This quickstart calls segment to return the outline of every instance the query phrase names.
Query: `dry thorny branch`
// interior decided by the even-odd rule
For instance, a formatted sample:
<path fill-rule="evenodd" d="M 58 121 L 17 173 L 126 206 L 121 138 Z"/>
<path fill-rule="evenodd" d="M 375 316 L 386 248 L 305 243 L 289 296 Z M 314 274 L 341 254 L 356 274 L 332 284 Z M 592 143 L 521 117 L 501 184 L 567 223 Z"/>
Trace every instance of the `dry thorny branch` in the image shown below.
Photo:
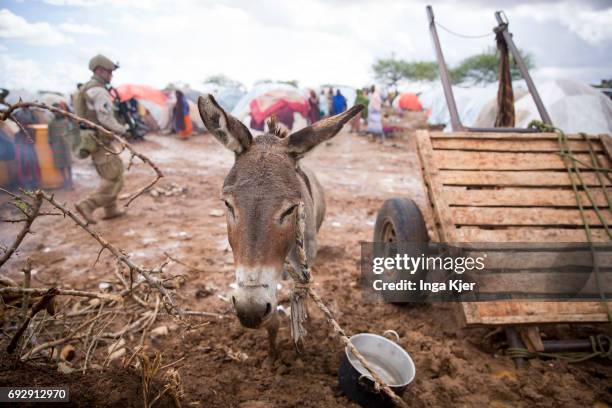
<path fill-rule="evenodd" d="M 29 258 L 23 268 L 24 279 L 21 285 L 10 278 L 0 275 L 0 322 L 3 334 L 10 337 L 6 352 L 15 355 L 16 362 L 44 358 L 55 361 L 62 372 L 102 368 L 123 357 L 125 367 L 137 357 L 135 364 L 142 374 L 145 406 L 150 406 L 164 394 L 169 394 L 178 405 L 182 392 L 179 375 L 175 369 L 168 369 L 165 374 L 166 386 L 153 398 L 149 395 L 151 382 L 160 368 L 162 359 L 159 355 L 151 362 L 144 352 L 144 345 L 147 335 L 159 329 L 180 324 L 190 327 L 189 316 L 224 317 L 218 313 L 183 310 L 175 301 L 176 276 L 169 276 L 165 269 L 170 261 L 183 263 L 167 255 L 167 260 L 154 268 L 147 268 L 134 262 L 126 252 L 107 240 L 52 195 L 42 190 L 13 192 L 0 190 L 11 197 L 11 204 L 22 217 L 7 222 L 24 223 L 11 245 L 0 249 L 0 270 L 16 252 L 38 217 L 56 215 L 69 219 L 75 226 L 83 230 L 99 244 L 100 250 L 96 262 L 105 249 L 115 259 L 114 282 L 102 291 L 88 291 L 65 288 L 31 288 L 32 263 Z M 36 107 L 62 114 L 114 138 L 131 153 L 130 165 L 134 156 L 151 166 L 157 174 L 155 180 L 129 198 L 126 206 L 161 178 L 162 174 L 155 164 L 145 156 L 135 151 L 123 138 L 71 113 L 39 103 L 20 103 L 0 112 L 0 120 L 11 118 L 14 109 Z M 161 316 L 169 316 L 175 321 L 171 324 L 152 329 Z M 130 345 L 134 348 L 131 359 L 126 357 Z M 55 212 L 43 211 L 43 207 L 48 207 Z"/>

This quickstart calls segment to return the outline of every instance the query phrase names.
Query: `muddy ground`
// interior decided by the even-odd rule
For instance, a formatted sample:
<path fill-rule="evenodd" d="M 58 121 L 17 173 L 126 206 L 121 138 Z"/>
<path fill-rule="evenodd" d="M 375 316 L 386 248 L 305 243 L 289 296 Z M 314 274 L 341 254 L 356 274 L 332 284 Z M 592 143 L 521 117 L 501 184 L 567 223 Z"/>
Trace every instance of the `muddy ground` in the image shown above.
<path fill-rule="evenodd" d="M 412 134 L 381 145 L 346 131 L 316 150 L 304 161 L 316 172 L 327 193 L 328 214 L 319 236 L 319 254 L 313 269 L 317 291 L 335 313 L 347 333 L 398 331 L 402 345 L 416 362 L 417 377 L 402 397 L 414 407 L 437 406 L 611 406 L 612 364 L 600 360 L 573 365 L 555 361 L 531 361 L 519 372 L 511 360 L 503 356 L 504 340 L 500 334 L 490 335 L 491 329 L 460 329 L 452 303 L 403 307 L 362 303 L 359 276 L 360 241 L 371 241 L 376 212 L 385 199 L 395 196 L 413 197 L 430 218 Z M 243 330 L 229 312 L 229 305 L 224 299 L 233 280 L 232 254 L 227 242 L 224 217 L 210 215 L 224 208 L 219 198 L 222 181 L 234 158 L 207 134 L 183 142 L 170 136 L 152 136 L 136 147 L 154 160 L 166 174 L 159 186 L 179 185 L 185 192 L 169 197 L 145 195 L 134 201 L 126 218 L 98 223 L 98 232 L 129 253 L 135 261 L 152 267 L 165 259 L 164 252 L 201 270 L 196 272 L 176 263 L 169 264 L 170 272 L 186 274 L 186 283 L 179 289 L 180 301 L 191 309 L 226 314 L 224 319 L 197 318 L 202 324 L 187 332 L 179 329 L 160 339 L 147 341 L 148 350 L 161 350 L 164 363 L 175 362 L 185 386 L 184 407 L 335 407 L 354 406 L 338 387 L 337 372 L 342 349 L 326 322 L 313 306 L 306 353 L 298 357 L 292 347 L 286 316 L 279 335 L 281 356 L 272 368 L 264 367 L 267 346 L 265 330 Z M 95 290 L 101 281 L 112 279 L 113 260 L 105 253 L 96 265 L 97 245 L 86 233 L 71 226 L 69 222 L 49 217 L 35 221 L 35 233 L 26 239 L 20 251 L 2 271 L 16 279 L 21 279 L 19 270 L 27 256 L 32 258 L 37 271 L 35 283 L 58 283 L 65 287 Z M 71 385 L 73 406 L 142 406 L 137 373 L 113 369 L 63 376 L 48 367 L 29 365 L 14 367 L 1 358 L 0 385 L 21 385 L 67 383 Z M 98 182 L 93 167 L 86 161 L 75 165 L 76 189 L 55 193 L 62 201 L 75 202 Z M 127 174 L 126 193 L 144 184 L 152 175 L 144 165 L 137 165 Z M 594 333 L 594 326 L 578 329 L 560 328 L 542 329 L 547 336 L 572 337 Z M 0 242 L 7 244 L 17 229 L 17 225 L 1 225 Z M 283 282 L 281 305 L 287 307 L 290 282 Z M 244 358 L 227 358 L 230 353 Z"/>

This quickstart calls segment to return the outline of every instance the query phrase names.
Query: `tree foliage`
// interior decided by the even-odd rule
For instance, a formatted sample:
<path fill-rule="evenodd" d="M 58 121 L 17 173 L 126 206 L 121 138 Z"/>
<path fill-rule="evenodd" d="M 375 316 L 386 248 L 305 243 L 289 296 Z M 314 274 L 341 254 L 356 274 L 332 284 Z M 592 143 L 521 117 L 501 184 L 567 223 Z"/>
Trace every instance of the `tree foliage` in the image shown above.
<path fill-rule="evenodd" d="M 408 61 L 391 56 L 391 58 L 377 59 L 372 66 L 376 79 L 388 86 L 394 88 L 403 80 L 414 81 L 431 81 L 437 79 L 439 74 L 437 63 L 432 61 Z M 465 82 L 475 84 L 496 82 L 498 77 L 499 59 L 496 48 L 492 47 L 483 52 L 466 58 L 454 68 L 449 70 L 453 84 Z M 512 79 L 520 79 L 521 75 L 511 55 L 510 58 Z M 533 60 L 530 54 L 520 52 L 529 70 L 534 67 Z"/>
<path fill-rule="evenodd" d="M 478 84 L 489 83 L 497 81 L 498 77 L 499 63 L 500 57 L 495 48 L 492 47 L 481 53 L 469 57 L 464 60 L 450 72 L 452 83 L 457 84 L 461 83 Z M 510 69 L 512 80 L 522 79 L 519 69 L 510 53 Z M 531 55 L 523 52 L 519 51 L 528 69 L 532 69 L 534 65 Z"/>

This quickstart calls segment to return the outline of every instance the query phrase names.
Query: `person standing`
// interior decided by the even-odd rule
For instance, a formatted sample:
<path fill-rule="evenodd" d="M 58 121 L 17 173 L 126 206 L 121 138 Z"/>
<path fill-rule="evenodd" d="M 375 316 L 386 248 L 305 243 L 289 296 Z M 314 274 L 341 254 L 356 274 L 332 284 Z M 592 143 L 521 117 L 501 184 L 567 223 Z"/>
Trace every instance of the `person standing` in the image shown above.
<path fill-rule="evenodd" d="M 329 116 L 333 115 L 333 88 L 330 87 L 327 91 L 326 97 L 327 99 L 327 111 Z"/>
<path fill-rule="evenodd" d="M 362 118 L 367 120 L 367 108 L 369 100 L 368 101 L 367 93 L 368 93 L 367 89 L 357 89 L 356 94 L 355 105 L 361 104 L 365 107 L 360 114 L 355 116 L 350 122 L 350 132 L 360 134 L 361 132 L 361 122 Z"/>
<path fill-rule="evenodd" d="M 371 94 L 368 106 L 368 132 L 372 134 L 375 140 L 378 136 L 380 139 L 380 143 L 383 143 L 385 138 L 382 125 L 382 99 L 379 90 L 375 86 L 371 86 Z"/>
<path fill-rule="evenodd" d="M 308 118 L 309 120 L 309 126 L 320 120 L 319 101 L 316 94 L 314 90 L 310 90 L 310 95 L 308 100 L 309 108 Z"/>
<path fill-rule="evenodd" d="M 193 131 L 193 127 L 191 121 L 189 113 L 189 105 L 187 99 L 184 95 L 182 91 L 176 89 L 175 94 L 176 98 L 176 102 L 175 106 L 173 110 L 173 128 L 174 132 L 178 134 L 180 138 L 184 140 L 189 138 Z"/>
<path fill-rule="evenodd" d="M 346 111 L 347 107 L 347 100 L 342 94 L 340 89 L 337 89 L 336 94 L 333 98 L 333 114 L 336 115 Z"/>
<path fill-rule="evenodd" d="M 118 209 L 117 198 L 124 184 L 124 166 L 122 161 L 113 145 L 113 138 L 94 130 L 81 127 L 80 135 L 81 140 L 78 150 L 78 155 L 81 159 L 91 155 L 94 166 L 101 179 L 100 183 L 96 190 L 83 200 L 76 204 L 76 208 L 80 215 L 90 224 L 95 224 L 94 211 L 99 208 L 104 208 L 103 220 L 111 219 L 123 216 L 124 212 Z M 114 70 L 119 66 L 103 55 L 97 55 L 89 61 L 89 68 L 93 73 L 92 78 L 80 88 L 74 106 L 76 114 L 119 135 L 125 135 L 127 131 L 127 125 L 121 125 L 114 116 L 113 103 L 113 98 L 109 90 Z"/>
<path fill-rule="evenodd" d="M 325 88 L 322 88 L 320 92 L 319 99 L 319 104 L 320 118 L 323 118 L 329 115 L 329 111 L 327 109 L 327 96 L 325 90 Z"/>
<path fill-rule="evenodd" d="M 55 112 L 53 120 L 48 124 L 48 139 L 53 155 L 54 165 L 60 172 L 64 181 L 63 186 L 72 189 L 73 187 L 71 163 L 72 165 L 71 150 L 71 143 L 69 139 L 71 135 L 70 122 L 62 115 Z M 56 103 L 52 106 L 68 111 L 68 107 L 63 103 L 60 104 Z"/>
<path fill-rule="evenodd" d="M 38 160 L 38 156 L 35 149 L 35 136 L 34 131 L 28 126 L 37 123 L 33 111 L 27 108 L 18 110 L 13 114 L 14 120 L 19 123 L 20 130 L 15 135 L 15 150 L 17 169 L 17 179 L 20 186 L 27 190 L 33 190 L 39 187 L 41 178 L 41 173 Z"/>

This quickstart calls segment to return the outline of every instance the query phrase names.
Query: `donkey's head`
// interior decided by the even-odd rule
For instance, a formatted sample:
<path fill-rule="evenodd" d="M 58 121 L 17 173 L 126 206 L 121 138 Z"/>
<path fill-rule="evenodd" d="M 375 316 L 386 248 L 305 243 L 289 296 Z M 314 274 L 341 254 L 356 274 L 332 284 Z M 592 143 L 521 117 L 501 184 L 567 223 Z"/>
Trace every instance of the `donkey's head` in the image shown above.
<path fill-rule="evenodd" d="M 226 205 L 228 236 L 234 257 L 237 287 L 232 296 L 234 307 L 242 324 L 247 327 L 257 327 L 268 319 L 276 309 L 276 290 L 284 262 L 295 241 L 298 205 L 302 199 L 299 177 L 297 171 L 297 161 L 317 145 L 338 133 L 344 124 L 361 110 L 363 106 L 357 106 L 342 114 L 323 120 L 292 134 L 273 120 L 269 122 L 270 132 L 254 138 L 246 126 L 221 108 L 212 96 L 199 97 L 198 107 L 206 128 L 227 148 L 235 152 L 235 162 L 223 184 L 222 199 Z"/>

